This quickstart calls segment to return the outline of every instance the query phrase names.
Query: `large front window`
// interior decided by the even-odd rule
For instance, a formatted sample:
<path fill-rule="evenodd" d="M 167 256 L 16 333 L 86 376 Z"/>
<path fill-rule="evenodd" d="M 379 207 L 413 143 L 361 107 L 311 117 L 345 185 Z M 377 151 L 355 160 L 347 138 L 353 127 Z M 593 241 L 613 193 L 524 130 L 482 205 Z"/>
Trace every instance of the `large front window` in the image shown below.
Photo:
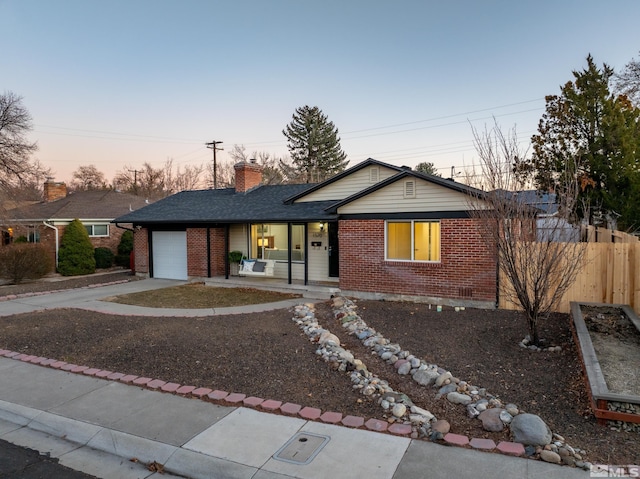
<path fill-rule="evenodd" d="M 287 224 L 251 224 L 250 241 L 251 249 L 250 254 L 251 258 L 264 259 L 270 259 L 280 261 L 288 261 L 289 255 L 288 228 Z M 291 238 L 291 260 L 295 262 L 298 261 L 304 261 L 305 257 L 304 230 L 304 225 L 300 224 L 292 225 Z"/>
<path fill-rule="evenodd" d="M 440 261 L 440 223 L 437 221 L 417 221 L 388 221 L 386 224 L 386 260 L 392 260 L 419 261 Z"/>

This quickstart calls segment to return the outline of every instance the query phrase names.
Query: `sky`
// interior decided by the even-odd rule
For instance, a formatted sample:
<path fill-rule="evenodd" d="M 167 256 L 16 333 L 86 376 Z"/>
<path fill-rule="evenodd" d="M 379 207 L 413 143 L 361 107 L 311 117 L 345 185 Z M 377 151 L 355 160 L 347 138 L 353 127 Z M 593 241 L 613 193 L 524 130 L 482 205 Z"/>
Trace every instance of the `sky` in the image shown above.
<path fill-rule="evenodd" d="M 472 131 L 493 127 L 494 118 L 503 130 L 514 128 L 525 149 L 545 109 L 545 95 L 559 94 L 561 85 L 573 79 L 572 71 L 585 68 L 587 55 L 620 71 L 632 58 L 640 59 L 640 3 L 636 0 L 551 0 L 525 1 L 337 0 L 0 0 L 0 93 L 11 91 L 21 97 L 34 122 L 29 138 L 40 146 L 35 158 L 53 170 L 55 180 L 68 182 L 79 166 L 95 165 L 110 180 L 120 171 L 148 163 L 157 169 L 171 158 L 175 166 L 211 164 L 213 152 L 204 143 L 222 140 L 218 161 L 230 161 L 228 154 L 235 144 L 244 146 L 247 152 L 266 152 L 280 156 L 289 154 L 283 131 L 298 106 L 318 106 L 338 128 L 343 150 L 352 166 L 370 157 L 402 167 L 430 161 L 445 178 L 477 164 Z"/>

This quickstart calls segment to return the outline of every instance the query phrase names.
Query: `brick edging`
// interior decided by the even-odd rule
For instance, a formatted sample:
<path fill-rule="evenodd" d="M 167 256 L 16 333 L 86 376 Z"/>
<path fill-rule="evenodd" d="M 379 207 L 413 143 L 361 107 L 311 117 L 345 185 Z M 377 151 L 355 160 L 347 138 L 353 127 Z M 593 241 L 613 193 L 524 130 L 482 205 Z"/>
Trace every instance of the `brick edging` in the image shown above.
<path fill-rule="evenodd" d="M 77 288 L 71 288 L 52 290 L 14 294 L 5 295 L 0 297 L 0 302 L 31 297 L 42 296 L 57 293 L 69 291 L 73 289 L 93 289 L 98 287 L 109 286 L 119 284 L 127 283 L 131 281 L 130 279 L 124 279 L 126 280 L 121 280 L 103 283 L 97 283 Z"/>
<path fill-rule="evenodd" d="M 306 420 L 327 423 L 355 429 L 361 429 L 414 439 L 410 425 L 398 423 L 390 424 L 386 421 L 374 418 L 366 419 L 360 416 L 344 415 L 338 412 L 324 411 L 316 408 L 270 399 L 265 399 L 238 393 L 167 382 L 160 379 L 144 377 L 68 363 L 64 361 L 0 349 L 0 356 L 36 365 L 125 384 L 143 387 L 147 389 L 234 407 L 247 407 L 281 415 L 299 417 Z M 496 445 L 493 440 L 482 438 L 469 438 L 463 435 L 449 433 L 444 436 L 442 444 L 499 453 L 514 456 L 525 456 L 524 444 L 503 441 Z"/>

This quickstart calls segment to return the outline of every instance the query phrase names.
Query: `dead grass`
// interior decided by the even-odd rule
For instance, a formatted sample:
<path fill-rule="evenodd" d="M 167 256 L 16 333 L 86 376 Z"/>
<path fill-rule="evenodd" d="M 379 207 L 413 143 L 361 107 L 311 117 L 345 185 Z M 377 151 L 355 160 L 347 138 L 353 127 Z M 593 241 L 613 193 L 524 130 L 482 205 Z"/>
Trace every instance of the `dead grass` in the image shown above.
<path fill-rule="evenodd" d="M 116 303 L 147 307 L 189 309 L 215 308 L 239 306 L 274 302 L 302 297 L 298 294 L 281 293 L 248 288 L 231 288 L 207 286 L 200 283 L 194 283 L 180 286 L 128 294 L 114 297 L 107 299 Z"/>

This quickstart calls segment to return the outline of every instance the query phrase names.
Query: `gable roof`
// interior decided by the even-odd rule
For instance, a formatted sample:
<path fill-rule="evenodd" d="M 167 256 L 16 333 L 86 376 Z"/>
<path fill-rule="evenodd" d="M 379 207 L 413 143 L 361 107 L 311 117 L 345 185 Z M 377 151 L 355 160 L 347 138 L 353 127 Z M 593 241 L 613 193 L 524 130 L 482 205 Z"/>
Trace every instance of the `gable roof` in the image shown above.
<path fill-rule="evenodd" d="M 110 220 L 132 210 L 138 209 L 148 204 L 147 200 L 141 197 L 113 190 L 89 190 L 71 193 L 64 198 L 49 202 L 41 202 L 27 206 L 13 209 L 8 212 L 7 217 L 12 220 L 17 221 L 69 220 L 77 218 L 83 220 L 95 219 Z"/>
<path fill-rule="evenodd" d="M 299 193 L 285 199 L 285 202 L 289 204 L 311 193 L 319 190 L 352 174 L 369 166 L 382 166 L 400 172 L 408 169 L 408 167 L 400 167 L 379 161 L 369 157 L 367 160 L 363 161 L 352 167 L 320 183 L 313 185 Z"/>
<path fill-rule="evenodd" d="M 165 223 L 181 224 L 273 222 L 286 221 L 325 221 L 336 219 L 338 216 L 324 211 L 334 201 L 325 201 L 289 204 L 285 204 L 285 199 L 298 194 L 314 185 L 304 184 L 294 184 L 292 185 L 262 185 L 243 193 L 236 192 L 234 188 L 186 191 L 180 192 L 141 209 L 128 213 L 113 220 L 114 223 L 156 224 Z"/>
<path fill-rule="evenodd" d="M 485 193 L 481 190 L 459 183 L 449 179 L 444 179 L 440 177 L 411 170 L 402 170 L 401 172 L 357 193 L 337 202 L 333 202 L 327 209 L 328 213 L 336 214 L 339 208 L 354 201 L 364 197 L 389 185 L 406 178 L 412 177 L 424 180 L 453 190 L 462 193 L 475 197 L 482 198 Z"/>

